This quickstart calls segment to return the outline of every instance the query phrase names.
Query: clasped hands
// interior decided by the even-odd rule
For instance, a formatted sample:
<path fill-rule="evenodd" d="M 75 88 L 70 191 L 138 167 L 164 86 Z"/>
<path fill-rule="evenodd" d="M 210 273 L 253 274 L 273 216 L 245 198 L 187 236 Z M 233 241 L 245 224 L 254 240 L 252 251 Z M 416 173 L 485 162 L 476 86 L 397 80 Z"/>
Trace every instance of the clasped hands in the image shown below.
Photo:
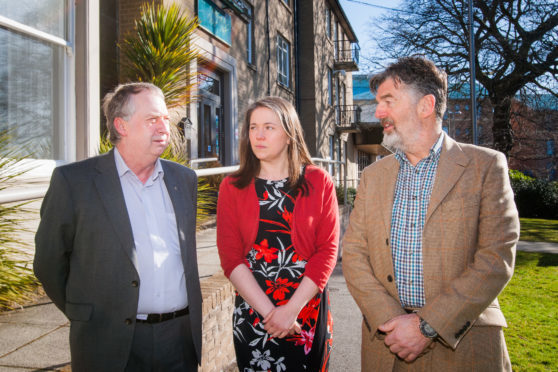
<path fill-rule="evenodd" d="M 265 330 L 274 338 L 281 338 L 301 332 L 301 325 L 296 321 L 299 311 L 291 306 L 288 303 L 282 306 L 274 307 L 265 317 L 263 321 Z"/>
<path fill-rule="evenodd" d="M 406 314 L 395 317 L 378 327 L 378 330 L 387 333 L 384 342 L 389 348 L 391 352 L 395 354 L 400 358 L 408 362 L 412 362 L 418 357 L 427 352 L 432 345 L 432 339 L 424 336 L 420 331 L 419 327 L 420 319 L 417 314 Z"/>

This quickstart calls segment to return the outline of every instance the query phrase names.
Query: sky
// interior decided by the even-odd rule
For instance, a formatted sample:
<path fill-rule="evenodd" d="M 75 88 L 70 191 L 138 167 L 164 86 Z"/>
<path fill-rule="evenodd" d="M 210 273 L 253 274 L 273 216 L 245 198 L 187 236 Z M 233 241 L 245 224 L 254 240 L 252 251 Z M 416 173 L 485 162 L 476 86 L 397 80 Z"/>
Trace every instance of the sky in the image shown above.
<path fill-rule="evenodd" d="M 384 8 L 397 8 L 401 0 L 339 0 L 340 3 L 350 23 L 358 38 L 360 47 L 362 52 L 368 55 L 373 54 L 370 50 L 374 47 L 370 39 L 371 30 L 370 29 L 370 25 L 373 17 L 377 17 L 388 11 Z"/>

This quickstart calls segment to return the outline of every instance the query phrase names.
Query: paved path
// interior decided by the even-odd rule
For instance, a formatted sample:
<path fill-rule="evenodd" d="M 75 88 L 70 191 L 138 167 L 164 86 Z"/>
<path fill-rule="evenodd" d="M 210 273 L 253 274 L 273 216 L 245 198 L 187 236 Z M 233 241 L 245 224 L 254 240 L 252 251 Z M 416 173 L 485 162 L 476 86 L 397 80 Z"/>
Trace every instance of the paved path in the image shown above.
<path fill-rule="evenodd" d="M 35 371 L 69 371 L 70 354 L 68 345 L 69 323 L 63 314 L 45 297 L 36 303 L 23 309 L 0 314 L 0 372 Z M 330 366 L 331 372 L 360 371 L 360 334 L 361 314 L 346 287 L 341 268 L 341 262 L 339 262 L 329 282 L 330 298 L 334 320 L 334 346 Z M 220 270 L 215 240 L 215 228 L 210 228 L 197 233 L 198 257 L 200 277 L 205 278 Z M 521 242 L 517 245 L 519 250 L 545 252 L 558 254 L 558 244 Z"/>

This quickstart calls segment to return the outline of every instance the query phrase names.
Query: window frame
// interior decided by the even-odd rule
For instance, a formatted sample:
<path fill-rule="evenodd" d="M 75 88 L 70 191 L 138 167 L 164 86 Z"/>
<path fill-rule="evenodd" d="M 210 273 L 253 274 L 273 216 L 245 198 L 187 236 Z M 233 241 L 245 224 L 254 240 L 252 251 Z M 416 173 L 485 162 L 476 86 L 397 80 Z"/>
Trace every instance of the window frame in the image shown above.
<path fill-rule="evenodd" d="M 279 33 L 277 35 L 277 80 L 278 84 L 287 88 L 291 88 L 291 68 L 290 64 L 291 58 L 291 46 L 289 41 Z M 286 68 L 286 71 L 283 71 L 283 68 Z"/>
<path fill-rule="evenodd" d="M 246 56 L 247 63 L 251 66 L 255 66 L 255 50 L 256 52 L 255 43 L 255 34 L 254 25 L 255 27 L 254 19 L 255 21 L 254 12 L 254 8 L 252 4 L 247 4 L 248 13 L 248 21 L 246 24 L 246 33 L 247 31 L 246 40 L 246 49 L 247 53 Z"/>
<path fill-rule="evenodd" d="M 62 164 L 76 159 L 75 145 L 77 141 L 75 123 L 75 101 L 73 88 L 75 84 L 75 21 L 76 17 L 74 1 L 64 1 L 66 11 L 64 17 L 64 37 L 57 36 L 17 21 L 0 14 L 0 25 L 6 32 L 17 34 L 24 38 L 28 38 L 54 48 L 61 48 L 61 63 L 57 68 L 61 73 L 59 86 L 53 93 L 54 100 L 58 100 L 58 123 L 53 122 L 53 136 L 58 136 L 52 140 L 57 145 L 53 146 L 52 158 L 29 158 L 23 163 L 34 163 L 33 168 L 20 178 L 39 176 L 50 173 L 56 164 Z"/>

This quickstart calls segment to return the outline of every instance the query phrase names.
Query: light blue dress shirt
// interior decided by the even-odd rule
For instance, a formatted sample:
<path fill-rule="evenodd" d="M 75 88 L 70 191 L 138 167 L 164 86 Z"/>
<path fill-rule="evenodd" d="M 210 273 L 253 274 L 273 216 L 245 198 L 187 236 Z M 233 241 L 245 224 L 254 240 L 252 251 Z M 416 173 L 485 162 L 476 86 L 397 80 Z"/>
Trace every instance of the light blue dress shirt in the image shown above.
<path fill-rule="evenodd" d="M 144 184 L 139 179 L 128 167 L 115 147 L 114 153 L 116 164 L 132 229 L 138 264 L 140 281 L 139 290 L 138 319 L 144 318 L 147 313 L 167 313 L 182 309 L 188 305 L 184 270 L 180 248 L 174 209 L 164 181 L 164 173 L 159 158 L 152 174 Z"/>

